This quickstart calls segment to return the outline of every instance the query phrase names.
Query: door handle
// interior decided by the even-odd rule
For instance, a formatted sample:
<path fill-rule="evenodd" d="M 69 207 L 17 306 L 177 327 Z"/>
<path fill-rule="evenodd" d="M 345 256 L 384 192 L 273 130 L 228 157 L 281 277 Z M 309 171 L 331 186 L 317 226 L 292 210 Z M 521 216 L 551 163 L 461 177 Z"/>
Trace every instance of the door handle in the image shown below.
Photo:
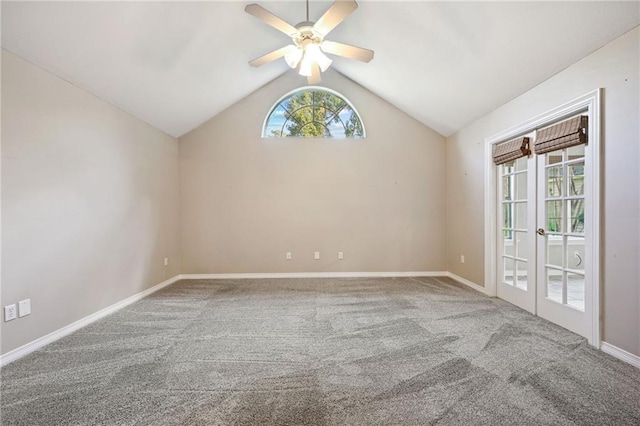
<path fill-rule="evenodd" d="M 545 230 L 542 228 L 538 228 L 536 232 L 539 235 L 544 236 L 545 234 Z"/>

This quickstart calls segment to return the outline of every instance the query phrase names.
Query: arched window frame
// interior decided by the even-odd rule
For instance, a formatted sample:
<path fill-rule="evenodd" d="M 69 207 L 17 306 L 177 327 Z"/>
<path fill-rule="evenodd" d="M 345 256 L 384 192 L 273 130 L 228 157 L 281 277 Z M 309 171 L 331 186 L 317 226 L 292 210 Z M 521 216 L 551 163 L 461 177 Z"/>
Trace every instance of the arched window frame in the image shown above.
<path fill-rule="evenodd" d="M 362 129 L 362 136 L 354 137 L 318 137 L 318 139 L 362 139 L 366 138 L 366 130 L 364 122 L 361 115 L 349 99 L 337 91 L 321 86 L 303 86 L 305 87 L 295 89 L 290 91 L 278 99 L 269 110 L 263 122 L 261 133 L 261 137 L 264 139 L 275 139 L 288 138 L 286 137 L 277 137 L 266 135 L 269 120 L 274 111 L 278 108 L 283 101 L 292 96 L 298 93 L 304 92 L 321 91 L 329 93 L 342 99 L 356 115 L 360 122 Z M 312 137 L 302 137 L 302 139 L 311 139 Z"/>

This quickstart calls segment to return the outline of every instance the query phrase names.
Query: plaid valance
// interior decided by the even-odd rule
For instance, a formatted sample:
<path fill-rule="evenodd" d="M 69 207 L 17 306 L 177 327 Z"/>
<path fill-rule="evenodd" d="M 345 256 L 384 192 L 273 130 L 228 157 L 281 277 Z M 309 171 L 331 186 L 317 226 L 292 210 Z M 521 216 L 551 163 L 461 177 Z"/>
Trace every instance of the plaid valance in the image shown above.
<path fill-rule="evenodd" d="M 493 145 L 493 159 L 495 164 L 498 165 L 506 163 L 531 154 L 531 150 L 529 148 L 529 143 L 530 141 L 528 137 L 521 137 L 513 140 Z"/>
<path fill-rule="evenodd" d="M 577 116 L 570 119 L 538 131 L 534 148 L 535 154 L 541 154 L 556 150 L 587 143 L 587 137 L 586 130 L 588 123 L 588 116 Z"/>

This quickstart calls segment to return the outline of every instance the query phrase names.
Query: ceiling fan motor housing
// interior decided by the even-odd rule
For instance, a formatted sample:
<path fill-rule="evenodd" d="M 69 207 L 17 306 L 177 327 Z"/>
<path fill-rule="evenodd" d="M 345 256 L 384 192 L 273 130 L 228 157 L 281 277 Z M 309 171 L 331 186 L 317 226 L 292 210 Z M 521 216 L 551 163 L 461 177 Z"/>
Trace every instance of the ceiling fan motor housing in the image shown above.
<path fill-rule="evenodd" d="M 323 40 L 323 36 L 313 28 L 314 22 L 305 21 L 295 25 L 299 32 L 292 37 L 294 44 L 299 47 L 304 49 L 309 43 L 317 44 L 321 44 Z"/>

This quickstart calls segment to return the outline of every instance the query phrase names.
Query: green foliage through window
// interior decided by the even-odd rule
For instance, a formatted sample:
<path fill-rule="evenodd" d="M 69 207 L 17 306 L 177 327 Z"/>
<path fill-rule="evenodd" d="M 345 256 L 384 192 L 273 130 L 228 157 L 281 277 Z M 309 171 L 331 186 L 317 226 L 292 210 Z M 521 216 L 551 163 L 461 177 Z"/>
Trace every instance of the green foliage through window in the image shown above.
<path fill-rule="evenodd" d="M 336 93 L 320 88 L 304 88 L 289 95 L 282 100 L 271 110 L 263 130 L 263 137 L 299 137 L 322 138 L 364 138 L 364 129 L 360 118 L 354 109 L 346 100 Z"/>

